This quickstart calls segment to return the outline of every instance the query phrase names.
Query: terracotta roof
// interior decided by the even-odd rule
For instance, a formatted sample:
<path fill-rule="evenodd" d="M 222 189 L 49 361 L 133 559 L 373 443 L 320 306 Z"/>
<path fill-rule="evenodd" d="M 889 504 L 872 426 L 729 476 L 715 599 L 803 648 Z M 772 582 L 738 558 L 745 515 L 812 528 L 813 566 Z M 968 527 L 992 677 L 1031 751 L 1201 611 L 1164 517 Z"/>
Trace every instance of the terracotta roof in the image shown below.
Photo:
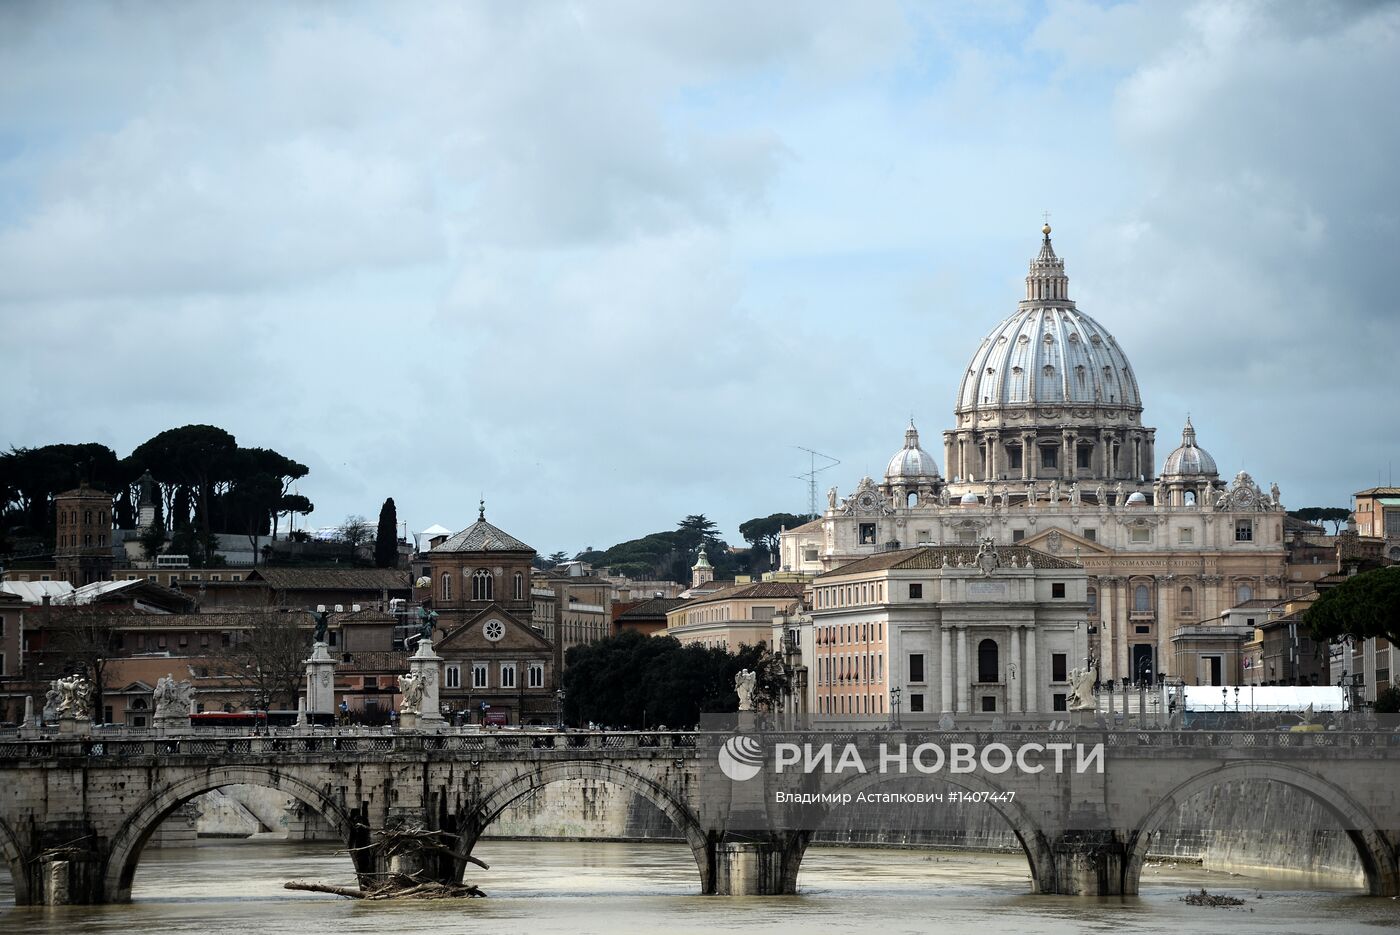
<path fill-rule="evenodd" d="M 262 580 L 276 590 L 408 590 L 410 586 L 410 576 L 409 571 L 394 569 L 259 568 L 250 572 L 245 581 Z"/>
<path fill-rule="evenodd" d="M 667 612 L 682 604 L 690 603 L 684 598 L 654 598 L 642 602 L 622 612 L 616 619 L 621 620 L 649 619 L 664 618 Z"/>
<path fill-rule="evenodd" d="M 356 673 L 405 673 L 409 670 L 408 661 L 409 654 L 405 651 L 374 651 L 344 653 L 340 654 L 337 661 L 336 674 L 341 675 Z"/>
<path fill-rule="evenodd" d="M 532 547 L 482 519 L 469 526 L 428 551 L 432 553 L 455 552 L 491 552 L 495 551 L 516 552 L 535 552 Z"/>
<path fill-rule="evenodd" d="M 1376 496 L 1400 496 L 1400 487 L 1390 486 L 1379 486 L 1355 492 L 1354 496 L 1365 496 L 1369 495 Z"/>
<path fill-rule="evenodd" d="M 805 587 L 803 583 L 781 582 L 761 582 L 757 583 L 737 585 L 712 594 L 708 594 L 685 603 L 697 604 L 721 600 L 742 599 L 740 600 L 763 599 L 795 600 L 802 597 Z"/>
<path fill-rule="evenodd" d="M 394 624 L 399 621 L 394 615 L 378 610 L 370 609 L 361 611 L 336 614 L 332 616 L 337 625 L 378 624 Z"/>
<path fill-rule="evenodd" d="M 823 528 L 823 520 L 819 518 L 788 530 L 788 533 L 821 531 Z"/>
<path fill-rule="evenodd" d="M 956 567 L 961 560 L 964 566 L 974 563 L 979 550 L 977 546 L 927 546 L 883 552 L 839 567 L 819 575 L 818 579 L 896 569 L 938 569 L 943 567 L 945 558 L 950 566 Z M 1082 568 L 1080 564 L 1024 546 L 993 546 L 1004 567 L 1008 567 L 1013 557 L 1021 567 L 1030 559 L 1037 569 L 1069 569 Z"/>

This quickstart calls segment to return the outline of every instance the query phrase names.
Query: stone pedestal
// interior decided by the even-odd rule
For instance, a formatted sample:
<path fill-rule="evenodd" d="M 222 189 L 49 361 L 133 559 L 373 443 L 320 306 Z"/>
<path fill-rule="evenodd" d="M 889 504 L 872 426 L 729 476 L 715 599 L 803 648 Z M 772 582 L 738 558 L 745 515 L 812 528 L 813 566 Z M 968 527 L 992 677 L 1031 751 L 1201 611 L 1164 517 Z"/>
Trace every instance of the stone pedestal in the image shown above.
<path fill-rule="evenodd" d="M 92 729 L 91 720 L 87 718 L 76 718 L 64 715 L 59 718 L 59 736 L 64 737 L 86 737 L 91 735 Z"/>
<path fill-rule="evenodd" d="M 419 711 L 416 716 L 400 710 L 399 726 L 401 730 L 416 729 L 435 729 L 446 725 L 441 713 L 440 692 L 443 659 L 435 653 L 431 639 L 422 639 L 418 644 L 417 651 L 409 658 L 410 673 L 422 680 L 423 693 Z"/>
<path fill-rule="evenodd" d="M 305 660 L 306 676 L 305 710 L 311 714 L 334 715 L 335 709 L 335 691 L 334 680 L 335 660 L 329 655 L 327 643 L 315 642 L 311 657 Z"/>

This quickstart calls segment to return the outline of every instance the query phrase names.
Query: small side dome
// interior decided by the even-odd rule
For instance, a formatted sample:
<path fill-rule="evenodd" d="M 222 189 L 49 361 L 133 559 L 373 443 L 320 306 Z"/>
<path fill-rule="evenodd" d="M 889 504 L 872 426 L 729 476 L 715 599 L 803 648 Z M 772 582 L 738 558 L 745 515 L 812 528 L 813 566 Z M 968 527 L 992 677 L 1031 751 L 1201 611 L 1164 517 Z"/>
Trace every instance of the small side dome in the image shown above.
<path fill-rule="evenodd" d="M 1144 507 L 1147 503 L 1146 498 L 1141 491 L 1136 491 L 1126 498 L 1126 505 L 1130 507 Z"/>
<path fill-rule="evenodd" d="M 938 468 L 932 456 L 920 446 L 918 433 L 911 418 L 909 426 L 906 430 L 904 446 L 889 462 L 885 476 L 886 484 L 905 483 L 928 483 L 940 479 Z"/>
<path fill-rule="evenodd" d="M 1182 438 L 1182 444 L 1167 456 L 1162 473 L 1163 478 L 1178 477 L 1218 477 L 1216 462 L 1210 454 L 1198 446 L 1195 432 L 1188 415 Z"/>
<path fill-rule="evenodd" d="M 978 507 L 980 503 L 979 499 L 975 493 L 969 492 L 963 495 L 960 500 L 960 506 L 965 507 Z"/>

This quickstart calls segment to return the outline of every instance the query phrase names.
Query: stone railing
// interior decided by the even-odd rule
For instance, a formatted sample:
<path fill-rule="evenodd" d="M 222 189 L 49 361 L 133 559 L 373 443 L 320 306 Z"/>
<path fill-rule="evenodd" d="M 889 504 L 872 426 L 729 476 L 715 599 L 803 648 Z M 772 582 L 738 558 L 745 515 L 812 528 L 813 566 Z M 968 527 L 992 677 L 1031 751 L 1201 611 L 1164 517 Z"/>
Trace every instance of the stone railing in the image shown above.
<path fill-rule="evenodd" d="M 162 737 L 137 731 L 111 731 L 110 735 L 78 738 L 0 736 L 0 763 L 74 757 L 105 761 L 139 758 L 186 757 L 248 757 L 262 759 L 293 755 L 361 755 L 438 754 L 508 758 L 558 755 L 617 756 L 659 754 L 721 744 L 730 734 L 690 732 L 512 731 L 490 732 L 449 731 L 437 734 L 328 730 L 255 735 L 202 731 Z M 855 744 L 859 749 L 900 742 L 913 747 L 927 742 L 946 748 L 954 744 L 1004 744 L 1013 748 L 1026 744 L 1104 744 L 1109 757 L 1152 751 L 1293 749 L 1297 751 L 1366 749 L 1385 757 L 1400 756 L 1400 732 L 1364 731 L 1324 731 L 1312 732 L 1109 730 L 1082 729 L 1053 731 L 824 732 L 820 734 L 768 734 L 765 738 L 773 742 Z"/>

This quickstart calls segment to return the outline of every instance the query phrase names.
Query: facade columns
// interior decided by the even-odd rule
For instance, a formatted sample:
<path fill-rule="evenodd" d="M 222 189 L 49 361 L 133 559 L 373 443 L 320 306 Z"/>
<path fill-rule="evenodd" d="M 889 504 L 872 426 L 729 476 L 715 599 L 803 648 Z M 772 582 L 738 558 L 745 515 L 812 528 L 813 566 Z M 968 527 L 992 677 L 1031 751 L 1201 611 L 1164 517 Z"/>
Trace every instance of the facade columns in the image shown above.
<path fill-rule="evenodd" d="M 1022 434 L 1021 438 L 1022 442 L 1022 468 L 1021 479 L 1026 482 L 1032 478 L 1032 459 L 1034 451 L 1033 441 L 1035 437 L 1031 434 Z"/>
<path fill-rule="evenodd" d="M 1072 435 L 1068 430 L 1063 430 L 1062 435 L 1061 458 L 1061 477 L 1072 481 L 1075 477 L 1075 453 L 1073 448 Z"/>
<path fill-rule="evenodd" d="M 940 630 L 940 679 L 941 683 L 940 712 L 951 712 L 953 708 L 953 660 L 951 646 L 951 635 L 948 626 L 942 626 Z"/>
<path fill-rule="evenodd" d="M 987 434 L 983 434 L 985 458 L 984 459 L 984 475 L 983 480 L 990 481 L 995 477 L 995 450 L 996 442 L 994 437 Z"/>
<path fill-rule="evenodd" d="M 1025 687 L 1026 691 L 1025 708 L 1026 713 L 1035 713 L 1039 711 L 1038 666 L 1039 660 L 1036 649 L 1035 629 L 1033 625 L 1026 628 L 1026 651 L 1024 665 Z"/>
<path fill-rule="evenodd" d="M 1156 622 L 1156 657 L 1154 667 L 1155 680 L 1159 680 L 1166 674 L 1165 670 L 1168 651 L 1168 624 L 1171 619 L 1170 607 L 1174 601 L 1169 599 L 1168 591 L 1175 591 L 1174 582 L 1169 581 L 1167 576 L 1159 576 L 1156 581 L 1158 604 Z"/>
<path fill-rule="evenodd" d="M 1010 670 L 1014 677 L 1008 682 L 1008 708 L 1010 713 L 1017 713 L 1021 712 L 1020 683 L 1024 681 L 1026 674 L 1022 670 L 1020 650 L 1021 634 L 1021 626 L 1011 626 L 1010 631 Z"/>
<path fill-rule="evenodd" d="M 955 442 L 956 436 L 952 433 L 944 433 L 945 453 L 944 465 L 947 472 L 947 479 L 950 480 L 957 475 L 957 468 L 954 455 L 955 455 L 956 446 Z"/>
<path fill-rule="evenodd" d="M 1117 612 L 1116 596 L 1119 578 L 1115 576 L 1100 577 L 1099 597 L 1100 613 L 1100 678 L 1105 682 L 1115 677 L 1115 664 L 1114 629 Z"/>
<path fill-rule="evenodd" d="M 957 682 L 956 709 L 957 713 L 967 713 L 969 692 L 968 669 L 967 631 L 965 626 L 957 626 Z"/>

